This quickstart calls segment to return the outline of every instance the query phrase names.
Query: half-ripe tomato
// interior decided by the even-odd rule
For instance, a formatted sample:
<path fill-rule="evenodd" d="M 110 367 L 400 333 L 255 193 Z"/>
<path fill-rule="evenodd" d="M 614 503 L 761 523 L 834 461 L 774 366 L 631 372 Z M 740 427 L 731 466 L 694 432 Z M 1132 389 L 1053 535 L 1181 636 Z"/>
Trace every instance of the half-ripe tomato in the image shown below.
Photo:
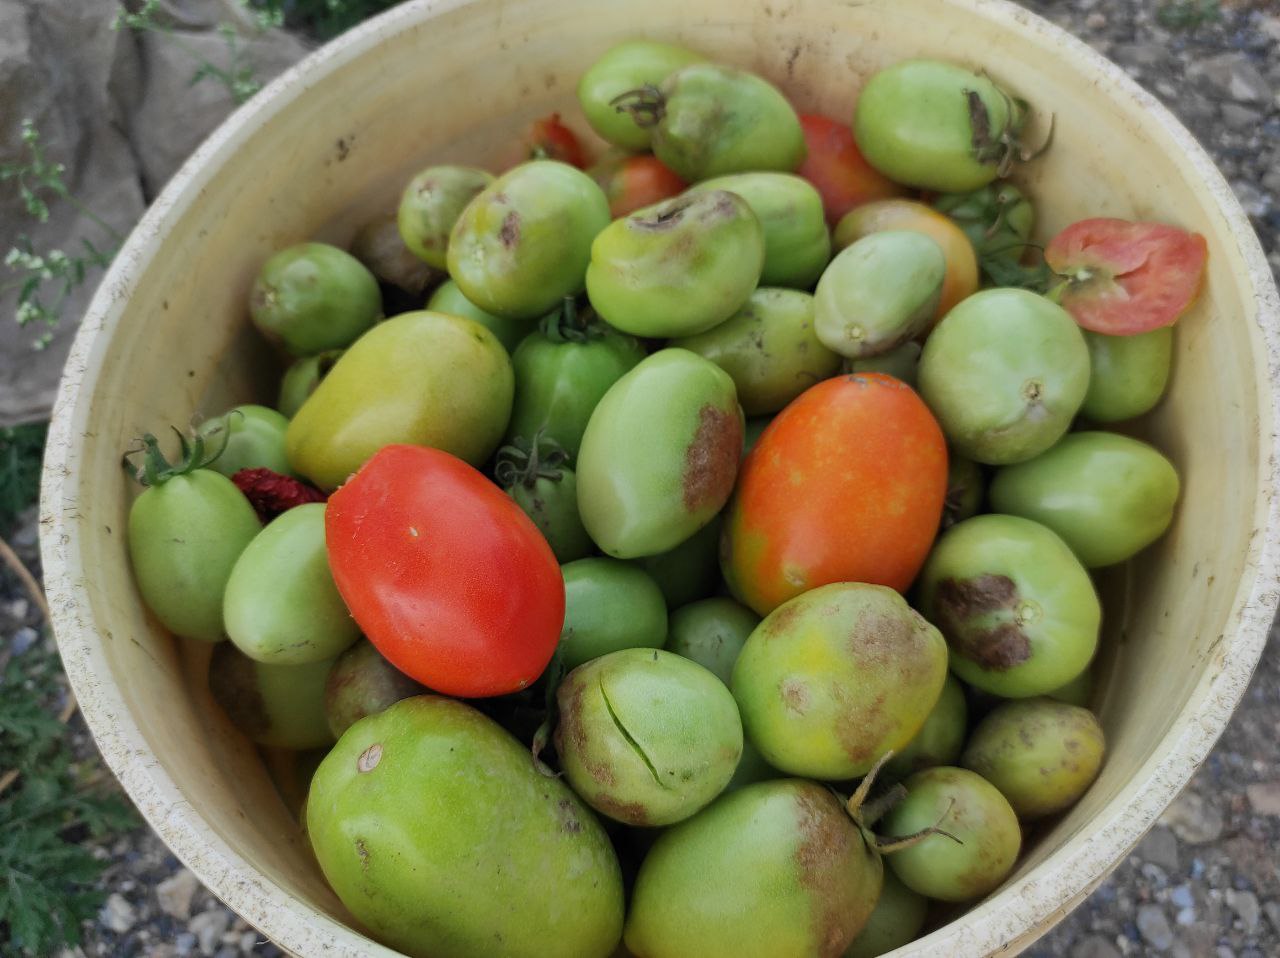
<path fill-rule="evenodd" d="M 526 136 L 526 159 L 547 159 L 560 161 L 584 170 L 588 164 L 588 159 L 584 148 L 575 133 L 561 122 L 559 113 L 554 113 L 549 116 L 535 121 Z"/>
<path fill-rule="evenodd" d="M 381 654 L 406 675 L 443 694 L 468 697 L 501 695 L 528 687 L 545 670 L 559 639 L 565 608 L 563 578 L 550 546 L 520 507 L 473 467 L 439 449 L 393 444 L 382 449 L 330 498 L 326 511 L 326 542 L 333 579 L 358 625 Z"/>
<path fill-rule="evenodd" d="M 1060 303 L 1086 330 L 1111 335 L 1133 335 L 1172 325 L 1195 301 L 1203 284 L 1208 248 L 1204 236 L 1167 225 L 1108 218 L 1095 218 L 1077 222 L 1056 235 L 1044 252 L 1046 264 L 1066 282 L 1061 293 Z"/>
<path fill-rule="evenodd" d="M 796 172 L 811 183 L 821 195 L 827 222 L 833 226 L 853 207 L 876 200 L 904 196 L 908 189 L 887 178 L 868 163 L 857 146 L 850 125 L 819 115 L 801 115 L 800 120 L 807 148 L 807 156 Z"/>
<path fill-rule="evenodd" d="M 722 569 L 733 593 L 762 616 L 794 596 L 832 582 L 864 582 L 906 590 L 923 564 L 937 531 L 947 490 L 947 450 L 940 426 L 918 395 L 900 380 L 878 372 L 835 377 L 811 387 L 774 418 L 742 465 L 735 494 L 729 506 L 722 541 Z"/>
<path fill-rule="evenodd" d="M 947 216 L 922 203 L 904 199 L 885 199 L 857 206 L 840 220 L 833 233 L 833 252 L 837 252 L 869 234 L 889 230 L 905 230 L 923 233 L 936 241 L 942 249 L 946 262 L 946 273 L 936 315 L 938 321 L 957 304 L 977 290 L 979 281 L 978 262 L 972 243 L 958 225 Z"/>
<path fill-rule="evenodd" d="M 685 190 L 687 184 L 652 154 L 630 155 L 614 154 L 602 160 L 588 171 L 604 191 L 609 201 L 611 214 L 615 219 L 626 216 L 637 210 L 677 195 Z"/>

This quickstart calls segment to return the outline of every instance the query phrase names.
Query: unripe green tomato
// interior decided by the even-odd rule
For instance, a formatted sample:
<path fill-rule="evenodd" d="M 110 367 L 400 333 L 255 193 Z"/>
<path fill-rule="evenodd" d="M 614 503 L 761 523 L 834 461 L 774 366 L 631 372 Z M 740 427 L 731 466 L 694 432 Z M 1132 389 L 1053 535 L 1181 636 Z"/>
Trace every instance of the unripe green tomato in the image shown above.
<path fill-rule="evenodd" d="M 650 355 L 615 383 L 596 406 L 585 432 L 577 464 L 579 511 L 589 535 L 605 553 L 618 558 L 637 558 L 671 550 L 707 524 L 725 505 L 736 478 L 742 446 L 743 419 L 732 380 L 723 370 L 689 351 L 669 348 Z"/>
<path fill-rule="evenodd" d="M 174 476 L 144 490 L 129 510 L 128 541 L 132 569 L 144 602 L 166 628 L 180 636 L 217 643 L 226 637 L 223 625 L 223 593 L 237 559 L 262 527 L 254 510 L 239 489 L 227 477 L 207 469 L 197 469 L 187 474 Z"/>
<path fill-rule="evenodd" d="M 666 648 L 670 651 L 695 661 L 712 672 L 728 686 L 737 659 L 750 634 L 762 620 L 756 613 L 729 598 L 717 597 L 691 603 L 671 612 Z"/>
<path fill-rule="evenodd" d="M 968 726 L 968 708 L 962 686 L 955 676 L 948 674 L 941 695 L 918 733 L 886 763 L 885 772 L 895 778 L 904 778 L 924 768 L 956 764 L 964 748 Z"/>
<path fill-rule="evenodd" d="M 1003 703 L 977 725 L 965 749 L 962 764 L 996 786 L 1022 821 L 1033 821 L 1067 809 L 1083 795 L 1099 773 L 1105 753 L 1105 737 L 1100 723 L 1088 709 L 1043 698 Z"/>
<path fill-rule="evenodd" d="M 577 89 L 578 98 L 586 119 L 596 133 L 609 143 L 632 152 L 649 150 L 652 128 L 638 125 L 632 113 L 618 108 L 614 101 L 617 97 L 648 86 L 657 87 L 672 73 L 681 68 L 703 60 L 702 56 L 677 45 L 644 40 L 624 42 L 612 47 L 583 74 Z"/>
<path fill-rule="evenodd" d="M 946 529 L 977 514 L 981 509 L 986 493 L 986 482 L 981 467 L 970 460 L 951 453 L 948 463 L 948 485 L 942 520 L 942 528 Z"/>
<path fill-rule="evenodd" d="M 982 464 L 1001 465 L 1026 461 L 1047 450 L 1065 434 L 1084 399 L 1090 378 L 1089 353 L 1080 328 L 1065 310 L 1043 297 L 1019 288 L 988 289 L 968 297 L 948 313 L 927 339 L 920 361 L 919 378 L 920 393 L 938 419 L 949 442 L 962 455 Z"/>
<path fill-rule="evenodd" d="M 969 192 L 990 183 L 1000 173 L 997 146 L 1003 134 L 1015 132 L 1019 119 L 1011 110 L 1011 101 L 988 77 L 948 63 L 929 60 L 906 60 L 875 73 L 862 89 L 856 105 L 853 126 L 856 143 L 868 163 L 897 183 L 940 192 Z M 980 127 L 973 122 L 975 109 L 982 117 L 991 149 L 983 151 L 979 143 Z"/>
<path fill-rule="evenodd" d="M 764 259 L 764 237 L 759 221 L 741 197 L 721 190 L 698 193 L 687 193 L 640 210 L 614 222 L 594 240 L 586 276 L 587 291 L 593 308 L 613 327 L 641 337 L 664 338 L 699 334 L 727 320 L 744 304 L 759 280 Z"/>
<path fill-rule="evenodd" d="M 335 657 L 360 638 L 360 631 L 338 592 L 329 568 L 325 544 L 324 503 L 309 503 L 291 508 L 270 522 L 243 550 L 228 580 L 223 601 L 223 616 L 227 635 L 240 650 L 257 661 L 285 665 L 297 665 Z"/>
<path fill-rule="evenodd" d="M 915 389 L 917 388 L 919 359 L 921 354 L 921 346 L 916 340 L 908 340 L 882 354 L 847 361 L 848 371 L 852 374 L 874 372 L 880 372 L 895 377 Z"/>
<path fill-rule="evenodd" d="M 1094 688 L 1094 670 L 1091 665 L 1070 682 L 1046 694 L 1050 698 L 1068 704 L 1086 708 L 1090 707 L 1092 700 Z"/>
<path fill-rule="evenodd" d="M 1091 361 L 1091 379 L 1081 410 L 1081 414 L 1099 423 L 1117 422 L 1133 418 L 1154 408 L 1164 394 L 1170 373 L 1174 327 L 1167 326 L 1144 333 L 1126 336 L 1112 336 L 1084 330 Z"/>
<path fill-rule="evenodd" d="M 685 181 L 691 183 L 732 173 L 760 171 L 794 171 L 806 156 L 806 145 L 798 116 L 783 94 L 774 86 L 754 74 L 714 63 L 696 63 L 671 74 L 661 85 L 660 118 L 650 138 L 654 155 Z"/>
<path fill-rule="evenodd" d="M 467 300 L 455 281 L 449 279 L 436 288 L 426 303 L 426 310 L 444 313 L 472 320 L 489 329 L 509 353 L 514 353 L 521 341 L 531 334 L 532 325 L 528 320 L 499 317 L 486 312 Z"/>
<path fill-rule="evenodd" d="M 1006 698 L 1022 698 L 1046 694 L 1071 681 L 1088 666 L 1096 649 L 1101 616 L 1099 600 L 1087 572 L 1063 540 L 1045 526 L 1023 518 L 1004 515 L 979 515 L 953 526 L 939 538 L 920 576 L 917 594 L 921 612 L 943 632 L 951 651 L 951 670 L 965 682 L 981 690 Z"/>
<path fill-rule="evenodd" d="M 536 160 L 514 167 L 473 198 L 458 218 L 448 244 L 448 271 L 468 300 L 486 312 L 514 319 L 536 319 L 561 304 L 563 298 L 581 292 L 595 237 L 610 223 L 609 204 L 600 187 L 582 171 L 558 161 Z"/>
<path fill-rule="evenodd" d="M 567 780 L 584 800 L 605 815 L 632 826 L 660 826 L 682 821 L 712 801 L 731 780 L 741 755 L 743 734 L 737 707 L 727 688 L 710 671 L 680 656 L 657 649 L 628 648 L 596 658 L 568 673 L 556 692 L 560 720 L 555 740 Z"/>
<path fill-rule="evenodd" d="M 667 637 L 668 625 L 665 601 L 657 585 L 649 575 L 635 565 L 608 558 L 585 558 L 565 564 L 562 568 L 565 585 L 565 616 L 559 647 L 565 669 L 572 670 L 586 662 L 615 651 L 632 648 L 661 648 Z"/>
<path fill-rule="evenodd" d="M 533 521 L 550 545 L 558 562 L 566 563 L 586 557 L 594 551 L 594 545 L 587 533 L 578 512 L 576 475 L 572 470 L 562 466 L 557 468 L 558 477 L 538 476 L 532 482 L 520 481 L 507 490 L 508 494 Z"/>
<path fill-rule="evenodd" d="M 843 954 L 842 958 L 877 958 L 913 941 L 919 934 L 924 925 L 928 910 L 928 899 L 906 887 L 890 869 L 886 869 L 880 897 L 862 930 Z"/>
<path fill-rule="evenodd" d="M 723 190 L 735 193 L 745 201 L 760 222 L 763 231 L 765 252 L 760 284 L 808 290 L 813 286 L 831 258 L 831 236 L 825 220 L 821 196 L 807 180 L 790 173 L 752 172 L 718 177 L 698 183 L 688 191 Z"/>
<path fill-rule="evenodd" d="M 932 238 L 915 231 L 882 231 L 863 237 L 841 251 L 822 274 L 815 293 L 815 327 L 818 338 L 830 349 L 853 360 L 886 353 L 925 331 L 935 315 L 946 272 L 946 261 L 941 247 Z"/>
<path fill-rule="evenodd" d="M 714 594 L 720 581 L 719 550 L 721 519 L 718 514 L 710 523 L 682 542 L 667 551 L 639 558 L 635 564 L 642 568 L 655 580 L 665 597 L 668 609 L 675 609 Z"/>
<path fill-rule="evenodd" d="M 933 204 L 936 209 L 950 217 L 964 232 L 971 242 L 980 259 L 993 258 L 1018 261 L 1024 253 L 1033 228 L 1035 215 L 1033 205 L 1017 186 L 1007 182 L 997 182 L 967 193 L 949 193 L 938 197 Z"/>
<path fill-rule="evenodd" d="M 965 769 L 944 766 L 922 770 L 903 782 L 908 795 L 886 815 L 882 830 L 884 837 L 905 837 L 935 826 L 955 837 L 934 833 L 914 845 L 886 856 L 890 868 L 907 887 L 926 897 L 954 903 L 976 899 L 995 889 L 1012 870 L 1021 848 L 1021 832 L 1016 815 L 1000 792 L 983 778 Z"/>
<path fill-rule="evenodd" d="M 252 660 L 230 643 L 222 643 L 214 648 L 209 667 L 208 684 L 213 697 L 234 725 L 254 743 L 265 746 L 301 750 L 326 746 L 335 741 L 325 716 L 324 699 L 325 684 L 334 660 L 328 659 L 302 664 L 270 664 Z"/>
<path fill-rule="evenodd" d="M 277 407 L 279 412 L 288 419 L 292 419 L 345 351 L 332 350 L 295 360 L 286 370 L 282 378 Z"/>
<path fill-rule="evenodd" d="M 367 640 L 361 639 L 337 657 L 327 677 L 325 687 L 325 709 L 328 725 L 336 739 L 360 719 L 382 712 L 402 699 L 427 692 L 421 685 L 395 668 Z"/>
<path fill-rule="evenodd" d="M 243 468 L 266 468 L 285 475 L 292 475 L 285 453 L 285 435 L 288 425 L 288 417 L 265 406 L 248 404 L 235 407 L 223 415 L 207 420 L 198 427 L 197 433 L 205 439 L 207 448 L 221 451 L 207 467 L 230 478 Z"/>
<path fill-rule="evenodd" d="M 376 322 L 382 311 L 381 294 L 374 275 L 353 256 L 338 248 L 323 243 L 303 243 L 281 250 L 265 262 L 255 282 L 249 299 L 252 321 L 268 340 L 279 344 L 292 356 L 299 357 L 347 347 Z"/>
<path fill-rule="evenodd" d="M 734 381 L 739 401 L 747 417 L 777 412 L 793 399 L 816 382 L 834 375 L 839 369 L 840 357 L 823 345 L 815 332 L 813 297 L 796 289 L 757 288 L 742 308 L 726 321 L 704 333 L 672 340 L 671 345 L 697 353 L 725 370 Z"/>
<path fill-rule="evenodd" d="M 397 225 L 405 247 L 418 258 L 434 268 L 444 270 L 448 263 L 447 253 L 451 231 L 464 209 L 472 199 L 495 180 L 491 173 L 474 167 L 444 165 L 427 168 L 413 177 L 402 192 L 397 214 Z"/>
<path fill-rule="evenodd" d="M 1034 520 L 1053 530 L 1067 543 L 1086 567 L 1095 568 L 1123 562 L 1159 538 L 1170 526 L 1180 489 L 1179 477 L 1172 463 L 1152 446 L 1135 439 L 1108 432 L 1079 432 L 1066 435 L 1058 444 L 1035 459 L 999 470 L 991 482 L 990 493 L 993 510 Z"/>

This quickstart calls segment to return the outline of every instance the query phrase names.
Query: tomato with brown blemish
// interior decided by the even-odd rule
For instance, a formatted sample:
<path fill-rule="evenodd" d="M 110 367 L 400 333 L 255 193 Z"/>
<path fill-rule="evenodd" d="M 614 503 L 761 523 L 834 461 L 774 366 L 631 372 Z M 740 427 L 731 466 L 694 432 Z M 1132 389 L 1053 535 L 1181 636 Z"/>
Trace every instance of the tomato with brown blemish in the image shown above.
<path fill-rule="evenodd" d="M 947 452 L 941 429 L 918 395 L 899 380 L 878 372 L 830 378 L 806 391 L 775 417 L 743 464 L 735 496 L 730 504 L 722 544 L 722 567 L 734 595 L 762 615 L 803 592 L 833 582 L 867 582 L 905 591 L 921 567 L 937 532 L 947 488 Z"/>

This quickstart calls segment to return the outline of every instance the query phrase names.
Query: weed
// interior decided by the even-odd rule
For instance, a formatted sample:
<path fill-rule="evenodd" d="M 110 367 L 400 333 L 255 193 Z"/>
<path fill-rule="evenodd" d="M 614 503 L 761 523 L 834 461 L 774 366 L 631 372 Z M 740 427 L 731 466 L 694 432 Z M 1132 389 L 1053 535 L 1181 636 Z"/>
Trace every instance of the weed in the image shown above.
<path fill-rule="evenodd" d="M 1193 30 L 1207 23 L 1217 21 L 1221 16 L 1220 0 L 1163 0 L 1156 12 L 1156 19 L 1163 26 L 1171 30 Z"/>

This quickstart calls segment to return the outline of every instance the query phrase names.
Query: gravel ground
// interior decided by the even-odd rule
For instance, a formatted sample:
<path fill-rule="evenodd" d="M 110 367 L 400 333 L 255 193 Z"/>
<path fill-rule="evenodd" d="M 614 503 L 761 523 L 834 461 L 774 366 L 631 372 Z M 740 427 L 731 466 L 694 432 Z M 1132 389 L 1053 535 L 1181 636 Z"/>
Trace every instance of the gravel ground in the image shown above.
<path fill-rule="evenodd" d="M 1113 958 L 1120 955 L 1168 955 L 1177 958 L 1271 958 L 1280 952 L 1280 641 L 1274 628 L 1266 654 L 1235 720 L 1189 788 L 1127 861 L 1088 900 L 1027 954 L 1040 958 Z M 1263 240 L 1274 269 L 1280 274 L 1280 3 L 1225 5 L 1218 20 L 1172 29 L 1159 21 L 1160 6 L 1150 0 L 1076 0 L 1070 3 L 1032 2 L 1026 4 L 1096 46 L 1159 96 L 1209 148 L 1227 176 Z M 166 958 L 193 955 L 233 958 L 238 955 L 276 956 L 281 953 L 208 893 L 145 827 L 101 849 L 110 862 L 103 885 L 111 894 L 97 921 L 87 928 L 84 946 L 57 957 Z M 0 576 L 0 635 L 16 655 L 40 641 L 35 612 L 7 578 Z M 36 568 L 34 514 L 27 514 L 12 542 Z M 79 750 L 88 755 L 93 747 L 77 718 L 70 729 Z"/>

